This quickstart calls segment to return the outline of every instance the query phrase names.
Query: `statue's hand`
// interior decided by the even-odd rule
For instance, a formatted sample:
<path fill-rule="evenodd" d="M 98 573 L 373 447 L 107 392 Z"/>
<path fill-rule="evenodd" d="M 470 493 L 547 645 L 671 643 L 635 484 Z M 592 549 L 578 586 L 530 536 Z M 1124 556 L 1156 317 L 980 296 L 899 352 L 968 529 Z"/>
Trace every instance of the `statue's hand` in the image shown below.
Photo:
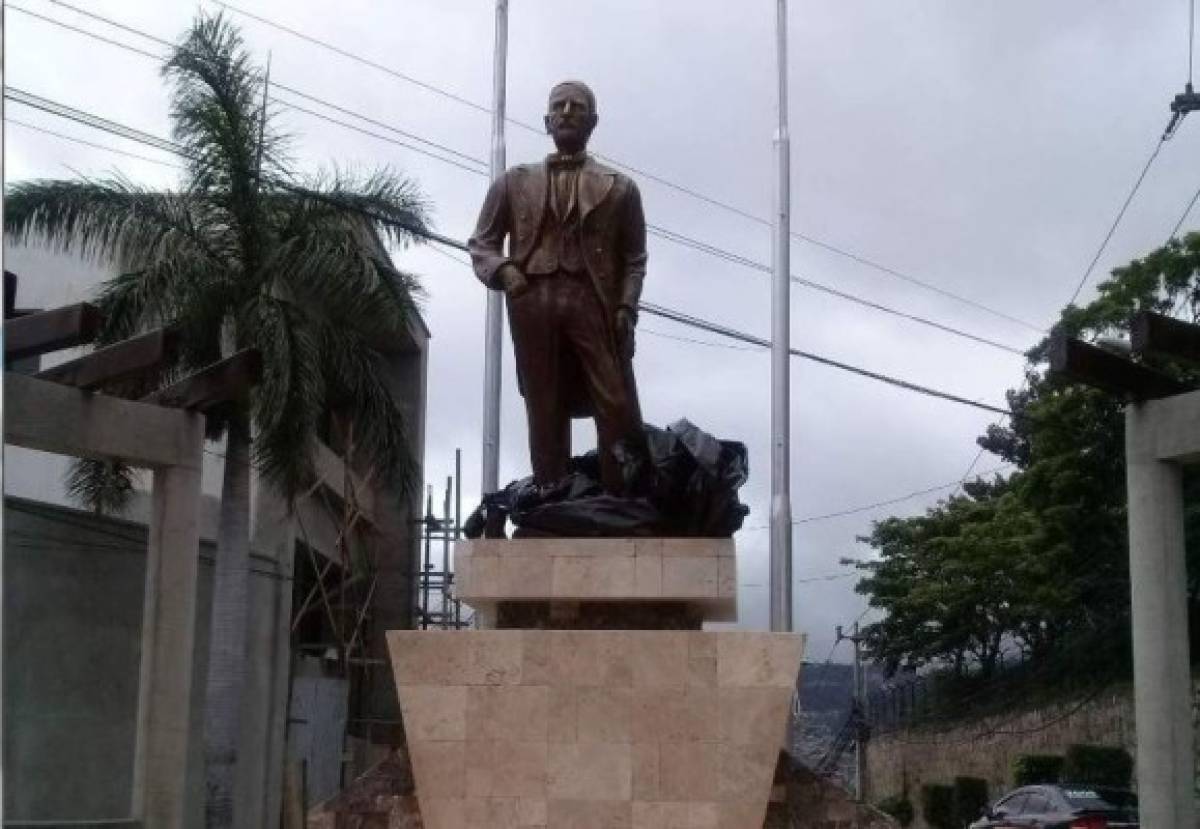
<path fill-rule="evenodd" d="M 509 264 L 505 264 L 500 271 L 500 280 L 507 295 L 511 298 L 517 298 L 526 292 L 529 288 L 529 283 L 526 277 L 515 265 Z"/>
<path fill-rule="evenodd" d="M 634 312 L 626 307 L 619 307 L 616 313 L 616 330 L 618 346 L 621 357 L 626 360 L 632 360 L 636 348 L 635 333 L 636 323 Z"/>

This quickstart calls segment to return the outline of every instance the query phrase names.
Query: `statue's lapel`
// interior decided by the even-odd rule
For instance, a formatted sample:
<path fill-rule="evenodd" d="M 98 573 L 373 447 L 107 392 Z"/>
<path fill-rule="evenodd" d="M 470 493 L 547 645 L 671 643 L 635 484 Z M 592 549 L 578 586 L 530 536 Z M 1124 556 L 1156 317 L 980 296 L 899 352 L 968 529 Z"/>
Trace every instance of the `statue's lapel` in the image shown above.
<path fill-rule="evenodd" d="M 579 198 L 580 219 L 581 223 L 586 219 L 590 212 L 603 202 L 609 193 L 615 181 L 615 173 L 602 168 L 589 158 L 582 167 L 578 186 Z"/>

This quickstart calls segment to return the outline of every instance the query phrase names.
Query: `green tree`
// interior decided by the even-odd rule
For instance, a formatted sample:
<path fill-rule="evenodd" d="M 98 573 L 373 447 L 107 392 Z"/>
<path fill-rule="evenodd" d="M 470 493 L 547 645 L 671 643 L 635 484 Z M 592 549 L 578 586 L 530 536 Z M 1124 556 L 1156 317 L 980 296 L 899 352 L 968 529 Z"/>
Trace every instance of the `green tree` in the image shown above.
<path fill-rule="evenodd" d="M 1098 641 L 1096 634 L 1120 626 L 1128 613 L 1129 595 L 1122 400 L 1046 373 L 1050 337 L 1030 349 L 1025 387 L 1007 393 L 1012 416 L 1006 425 L 991 425 L 978 444 L 1017 468 L 1005 481 L 968 483 L 965 494 L 942 502 L 921 516 L 878 522 L 865 540 L 878 551 L 875 560 L 857 563 L 867 574 L 857 588 L 888 616 L 865 630 L 872 654 L 892 667 L 947 662 L 961 671 L 966 659 L 987 672 L 993 667 L 996 641 L 1012 640 L 1034 658 L 1046 655 L 1060 642 Z M 1135 312 L 1182 313 L 1194 321 L 1200 313 L 1200 234 L 1192 233 L 1112 272 L 1089 305 L 1065 308 L 1053 332 L 1095 341 L 1125 336 Z M 1200 477 L 1187 477 L 1188 555 L 1194 560 L 1200 552 Z M 1149 364 L 1192 383 L 1200 379 L 1195 369 L 1162 359 L 1146 358 Z M 1190 589 L 1195 606 L 1200 567 L 1192 566 Z"/>
<path fill-rule="evenodd" d="M 412 181 L 385 169 L 368 176 L 333 174 L 303 182 L 287 168 L 286 146 L 264 105 L 264 81 L 233 26 L 220 16 L 200 15 L 162 68 L 171 88 L 171 130 L 187 161 L 181 189 L 158 193 L 124 179 L 27 182 L 13 186 L 6 195 L 5 230 L 11 239 L 47 242 L 56 248 L 111 263 L 120 273 L 104 285 L 97 301 L 106 316 L 100 342 L 118 341 L 149 327 L 172 324 L 181 330 L 183 347 L 167 375 L 194 370 L 248 346 L 262 352 L 265 371 L 251 399 L 210 420 L 210 432 L 227 437 L 213 596 L 205 724 L 206 820 L 210 827 L 231 827 L 245 661 L 251 464 L 290 500 L 304 490 L 313 476 L 313 449 L 319 427 L 332 410 L 352 419 L 356 450 L 377 465 L 376 479 L 409 485 L 415 465 L 402 416 L 384 383 L 381 349 L 406 331 L 415 311 L 416 279 L 391 267 L 383 243 L 407 244 L 426 224 L 426 205 Z M 112 496 L 103 464 L 75 469 L 77 491 Z"/>
<path fill-rule="evenodd" d="M 869 652 L 893 671 L 902 667 L 913 669 L 932 662 L 948 662 L 959 675 L 970 665 L 977 665 L 986 676 L 995 670 L 1006 637 L 1020 626 L 1026 607 L 1024 593 L 1033 575 L 1023 568 L 1025 550 L 1038 533 L 1037 523 L 1005 483 L 998 480 L 991 483 L 980 481 L 968 486 L 964 495 L 949 498 L 919 517 L 878 521 L 866 541 L 878 551 L 877 559 L 856 563 L 867 574 L 858 584 L 857 591 L 869 596 L 872 605 L 888 611 L 884 619 L 864 628 Z"/>

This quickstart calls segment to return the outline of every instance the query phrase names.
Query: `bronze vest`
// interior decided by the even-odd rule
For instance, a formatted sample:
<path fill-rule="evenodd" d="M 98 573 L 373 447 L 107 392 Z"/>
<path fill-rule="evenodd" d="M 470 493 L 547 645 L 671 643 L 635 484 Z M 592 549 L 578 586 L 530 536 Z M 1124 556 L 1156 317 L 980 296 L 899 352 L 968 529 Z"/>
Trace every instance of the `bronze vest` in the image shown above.
<path fill-rule="evenodd" d="M 579 171 L 572 186 L 576 195 L 572 196 L 565 212 L 556 209 L 557 190 L 554 171 L 548 171 L 547 201 L 542 212 L 542 221 L 535 246 L 526 264 L 526 273 L 532 275 L 550 274 L 559 271 L 572 274 L 585 273 L 585 267 L 580 240 L 581 226 L 577 196 Z"/>

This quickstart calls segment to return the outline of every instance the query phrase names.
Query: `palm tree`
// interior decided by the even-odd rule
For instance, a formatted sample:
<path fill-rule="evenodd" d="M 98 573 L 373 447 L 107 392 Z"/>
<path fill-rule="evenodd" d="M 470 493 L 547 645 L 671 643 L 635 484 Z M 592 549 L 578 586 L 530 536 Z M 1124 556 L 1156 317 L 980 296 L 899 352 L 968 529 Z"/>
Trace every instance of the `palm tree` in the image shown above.
<path fill-rule="evenodd" d="M 263 354 L 264 376 L 250 399 L 209 420 L 210 434 L 227 437 L 213 593 L 205 724 L 206 824 L 212 827 L 232 826 L 232 804 L 245 662 L 251 464 L 290 501 L 306 489 L 313 477 L 313 447 L 321 420 L 333 409 L 350 416 L 357 452 L 375 461 L 375 478 L 402 487 L 411 484 L 415 465 L 402 416 L 383 382 L 380 343 L 397 340 L 414 317 L 417 280 L 392 268 L 382 245 L 411 243 L 425 228 L 427 206 L 412 181 L 386 170 L 367 176 L 332 174 L 301 182 L 286 168 L 286 142 L 271 124 L 262 74 L 253 64 L 236 29 L 220 16 L 200 15 L 161 70 L 170 84 L 173 135 L 185 160 L 184 180 L 178 192 L 153 192 L 118 176 L 108 180 L 33 181 L 12 186 L 5 203 L 5 232 L 11 239 L 36 241 L 112 264 L 119 274 L 104 284 L 97 301 L 106 316 L 100 342 L 118 341 L 155 326 L 172 325 L 180 329 L 182 346 L 167 373 L 176 375 L 211 363 L 240 348 L 255 347 Z M 111 484 L 112 467 L 95 464 L 76 467 L 72 484 L 75 491 L 100 493 L 110 507 L 125 488 Z"/>

